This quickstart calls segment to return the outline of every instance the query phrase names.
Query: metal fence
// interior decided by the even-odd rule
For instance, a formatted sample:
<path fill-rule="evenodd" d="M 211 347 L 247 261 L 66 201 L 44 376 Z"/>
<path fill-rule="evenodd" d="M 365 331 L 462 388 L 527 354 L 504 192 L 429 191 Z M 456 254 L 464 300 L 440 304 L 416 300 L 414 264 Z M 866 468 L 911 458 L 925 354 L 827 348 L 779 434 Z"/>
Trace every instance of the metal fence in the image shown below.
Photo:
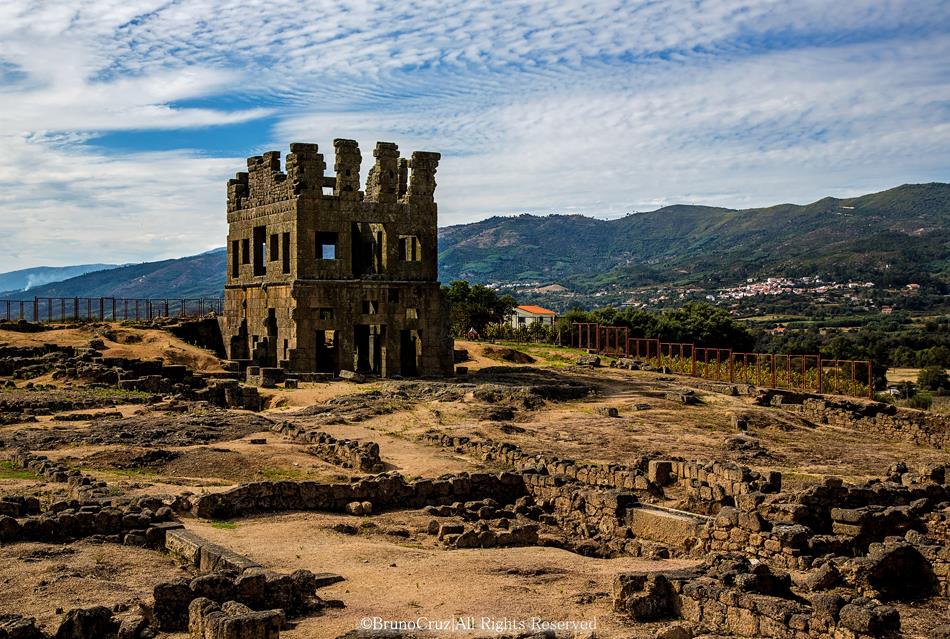
<path fill-rule="evenodd" d="M 692 343 L 666 342 L 651 338 L 630 338 L 628 327 L 603 326 L 591 323 L 573 323 L 570 345 L 604 354 L 629 357 L 645 361 L 659 368 L 666 368 L 675 373 L 730 383 L 744 383 L 824 394 L 842 394 L 863 397 L 873 397 L 873 366 L 870 360 L 825 359 L 816 354 L 795 355 L 770 353 L 738 352 L 728 348 L 699 347 Z"/>
<path fill-rule="evenodd" d="M 221 313 L 223 309 L 223 298 L 166 298 L 158 299 L 99 297 L 35 297 L 31 300 L 0 300 L 0 318 L 10 322 L 22 320 L 41 322 L 152 320 L 157 318 L 186 317 L 199 317 L 211 313 Z"/>

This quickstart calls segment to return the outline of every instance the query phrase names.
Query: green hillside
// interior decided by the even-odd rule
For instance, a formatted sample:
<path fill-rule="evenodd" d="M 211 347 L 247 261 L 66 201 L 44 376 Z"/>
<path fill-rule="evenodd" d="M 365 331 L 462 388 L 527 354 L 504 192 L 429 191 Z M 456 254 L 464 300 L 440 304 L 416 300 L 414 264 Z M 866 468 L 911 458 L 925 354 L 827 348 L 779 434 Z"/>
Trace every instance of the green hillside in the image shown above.
<path fill-rule="evenodd" d="M 226 251 L 222 248 L 207 253 L 176 259 L 142 263 L 88 273 L 77 277 L 33 288 L 25 292 L 16 291 L 0 294 L 0 299 L 31 299 L 35 296 L 42 297 L 98 297 L 102 296 L 122 298 L 175 298 L 222 297 L 226 273 Z"/>
<path fill-rule="evenodd" d="M 889 284 L 920 282 L 946 286 L 950 281 L 950 184 L 904 185 L 884 192 L 848 199 L 826 198 L 805 206 L 789 204 L 743 210 L 677 205 L 606 222 L 574 215 L 495 217 L 479 222 L 440 230 L 440 275 L 443 280 L 462 278 L 480 282 L 539 281 L 543 283 L 555 282 L 579 291 L 590 291 L 605 285 L 690 284 L 709 286 L 735 284 L 749 277 L 821 275 L 831 279 L 868 279 Z"/>

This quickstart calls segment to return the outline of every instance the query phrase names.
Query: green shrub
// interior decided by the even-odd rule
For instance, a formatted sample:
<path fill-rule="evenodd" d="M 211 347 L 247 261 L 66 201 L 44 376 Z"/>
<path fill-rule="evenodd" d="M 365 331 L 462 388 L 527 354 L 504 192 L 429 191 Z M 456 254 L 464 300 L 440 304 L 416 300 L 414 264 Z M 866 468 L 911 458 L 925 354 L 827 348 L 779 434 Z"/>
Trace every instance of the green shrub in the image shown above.
<path fill-rule="evenodd" d="M 878 392 L 880 393 L 875 393 L 874 399 L 879 402 L 885 403 L 893 405 L 896 404 L 896 398 L 892 395 L 888 393 L 882 393 Z"/>
<path fill-rule="evenodd" d="M 923 410 L 928 410 L 932 407 L 933 401 L 933 397 L 930 393 L 918 392 L 915 396 L 906 401 L 907 407 Z"/>

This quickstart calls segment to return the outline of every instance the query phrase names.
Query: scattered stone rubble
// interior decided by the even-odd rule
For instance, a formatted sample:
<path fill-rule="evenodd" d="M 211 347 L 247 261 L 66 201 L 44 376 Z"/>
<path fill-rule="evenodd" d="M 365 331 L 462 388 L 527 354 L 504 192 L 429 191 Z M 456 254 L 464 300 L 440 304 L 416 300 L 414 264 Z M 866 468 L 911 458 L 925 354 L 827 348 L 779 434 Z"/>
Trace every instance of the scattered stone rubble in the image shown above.
<path fill-rule="evenodd" d="M 803 490 L 783 491 L 781 473 L 757 472 L 741 464 L 634 456 L 624 464 L 588 464 L 524 451 L 515 444 L 429 432 L 422 440 L 470 455 L 503 473 L 464 473 L 410 482 L 394 472 L 331 485 L 309 481 L 256 482 L 219 493 L 180 496 L 172 505 L 155 498 L 127 499 L 96 479 L 24 449 L 15 451 L 13 463 L 65 488 L 66 498 L 4 497 L 0 500 L 0 544 L 23 541 L 62 542 L 81 538 L 153 548 L 176 556 L 197 577 L 156 585 L 150 610 L 120 618 L 104 607 L 68 611 L 56 636 L 146 639 L 159 630 L 188 631 L 197 639 L 276 638 L 288 618 L 340 604 L 319 599 L 315 590 L 340 578 L 301 571 L 288 575 L 268 572 L 255 562 L 186 531 L 173 512 L 218 520 L 282 510 L 316 510 L 364 516 L 395 509 L 422 508 L 432 519 L 427 530 L 449 549 L 550 545 L 597 557 L 627 556 L 707 558 L 701 566 L 686 570 L 617 575 L 613 607 L 636 622 L 663 620 L 673 629 L 663 637 L 690 637 L 702 634 L 785 639 L 857 639 L 898 636 L 901 626 L 899 604 L 950 596 L 950 467 L 943 465 L 914 469 L 895 463 L 882 477 L 854 486 L 832 477 Z M 501 367 L 494 377 L 455 383 L 388 382 L 379 389 L 347 396 L 297 412 L 290 422 L 274 423 L 260 416 L 210 409 L 186 414 L 96 418 L 89 432 L 58 425 L 42 429 L 21 428 L 13 440 L 35 449 L 70 443 L 119 443 L 149 446 L 203 443 L 269 430 L 282 434 L 328 462 L 372 474 L 384 469 L 377 444 L 339 438 L 308 425 L 343 423 L 406 408 L 418 401 L 459 401 L 471 397 L 494 408 L 530 408 L 545 400 L 581 397 L 591 392 L 586 386 L 508 377 L 515 374 Z M 945 444 L 946 423 L 896 411 L 890 406 L 770 393 L 766 405 L 779 406 L 812 421 L 887 432 L 896 438 L 937 446 Z M 105 365 L 81 349 L 71 354 L 54 351 L 15 355 L 31 366 L 68 365 L 77 357 L 76 373 Z M 48 637 L 26 617 L 0 617 L 0 637 Z M 229 381 L 211 383 L 190 392 L 243 392 L 241 384 Z"/>
<path fill-rule="evenodd" d="M 637 621 L 682 619 L 685 636 L 705 633 L 739 637 L 780 639 L 811 638 L 857 639 L 894 636 L 900 630 L 900 619 L 897 610 L 861 596 L 825 593 L 804 597 L 793 593 L 791 577 L 762 563 L 753 563 L 741 554 L 712 554 L 698 569 L 663 573 L 622 573 L 615 578 L 613 597 L 615 609 Z"/>
<path fill-rule="evenodd" d="M 891 473 L 885 481 L 872 480 L 861 486 L 846 485 L 838 478 L 827 478 L 822 484 L 792 493 L 782 493 L 770 496 L 759 493 L 748 493 L 737 498 L 735 508 L 723 508 L 704 533 L 703 542 L 707 550 L 738 551 L 788 568 L 807 569 L 820 557 L 830 554 L 852 556 L 866 553 L 870 544 L 892 536 L 903 536 L 912 530 L 922 532 L 927 529 L 921 518 L 950 501 L 950 486 L 946 482 L 945 466 L 929 468 L 923 473 Z"/>
<path fill-rule="evenodd" d="M 250 413 L 233 412 L 213 407 L 174 414 L 152 414 L 148 412 L 124 418 L 95 419 L 89 428 L 63 427 L 56 429 L 31 427 L 19 429 L 9 437 L 9 445 L 35 450 L 43 450 L 71 444 L 101 445 L 118 444 L 129 446 L 184 446 L 236 439 L 255 433 L 270 430 L 273 423 L 269 418 Z"/>
<path fill-rule="evenodd" d="M 320 611 L 328 607 L 340 607 L 342 603 L 335 601 L 324 601 L 316 595 L 316 589 L 334 581 L 322 580 L 311 571 L 299 570 L 291 574 L 274 573 L 257 568 L 250 568 L 241 573 L 230 571 L 219 571 L 201 575 L 191 580 L 181 579 L 156 585 L 153 592 L 154 603 L 153 614 L 157 628 L 164 631 L 180 631 L 189 627 L 189 609 L 196 600 L 204 599 L 219 603 L 236 602 L 252 610 L 280 611 L 281 627 L 285 617 L 292 617 Z M 237 639 L 228 634 L 219 639 Z"/>
<path fill-rule="evenodd" d="M 37 416 L 48 415 L 65 411 L 86 410 L 115 407 L 119 404 L 143 404 L 153 398 L 147 396 L 130 394 L 114 395 L 98 394 L 81 389 L 52 389 L 36 386 L 28 387 L 26 386 L 0 393 L 0 424 L 9 424 L 35 422 Z"/>
<path fill-rule="evenodd" d="M 529 513 L 537 515 L 541 512 L 528 497 L 519 497 L 511 507 L 500 507 L 499 503 L 491 498 L 475 501 L 461 502 L 440 506 L 428 506 L 424 509 L 426 513 L 442 518 L 452 517 L 462 519 L 463 523 L 441 522 L 434 518 L 430 523 L 427 531 L 435 536 L 447 546 L 458 548 L 485 548 L 539 545 L 539 525 L 525 518 Z M 465 525 L 470 522 L 474 525 Z"/>
<path fill-rule="evenodd" d="M 222 407 L 261 411 L 263 402 L 256 388 L 241 386 L 237 380 L 210 380 L 196 374 L 184 365 L 164 363 L 160 358 L 147 360 L 121 357 L 105 357 L 98 351 L 102 349 L 102 340 L 91 340 L 89 349 L 51 344 L 19 347 L 0 345 L 0 376 L 27 379 L 50 373 L 53 379 L 81 380 L 88 386 L 113 387 L 124 391 L 177 396 L 189 399 L 208 401 Z M 92 406 L 85 405 L 74 408 L 87 408 Z M 74 407 L 65 407 L 59 410 L 68 410 Z"/>
<path fill-rule="evenodd" d="M 293 418 L 307 418 L 307 424 L 324 426 L 349 423 L 358 423 L 379 415 L 390 414 L 410 408 L 415 402 L 460 402 L 470 394 L 472 398 L 482 403 L 502 408 L 535 410 L 544 405 L 546 401 L 564 401 L 587 397 L 592 391 L 590 386 L 571 380 L 554 378 L 530 367 L 512 367 L 498 366 L 481 369 L 464 383 L 447 382 L 388 381 L 370 391 L 338 396 L 318 405 L 309 406 L 289 413 Z"/>

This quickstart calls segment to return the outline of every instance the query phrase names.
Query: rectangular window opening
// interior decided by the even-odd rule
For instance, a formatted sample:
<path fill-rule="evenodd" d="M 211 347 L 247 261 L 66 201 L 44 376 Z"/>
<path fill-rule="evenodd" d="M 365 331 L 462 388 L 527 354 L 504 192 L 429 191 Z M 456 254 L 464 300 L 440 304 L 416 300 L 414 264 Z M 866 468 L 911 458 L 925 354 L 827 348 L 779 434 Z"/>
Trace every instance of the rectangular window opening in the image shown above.
<path fill-rule="evenodd" d="M 266 274 L 266 264 L 265 260 L 266 246 L 266 229 L 263 225 L 253 228 L 253 258 L 254 262 L 253 269 L 255 276 L 261 276 Z"/>
<path fill-rule="evenodd" d="M 316 237 L 316 252 L 319 260 L 337 260 L 337 255 L 338 233 L 334 232 L 317 232 Z"/>
<path fill-rule="evenodd" d="M 333 320 L 334 316 L 334 308 L 320 308 L 318 312 L 318 316 L 320 320 Z"/>
<path fill-rule="evenodd" d="M 362 303 L 362 314 L 377 314 L 377 305 L 376 301 L 370 300 L 364 300 Z"/>
<path fill-rule="evenodd" d="M 290 232 L 282 233 L 282 248 L 281 252 L 282 260 L 282 272 L 286 274 L 290 273 Z"/>
<path fill-rule="evenodd" d="M 398 303 L 400 298 L 400 292 L 398 288 L 390 288 L 388 291 L 388 302 L 394 304 Z"/>
<path fill-rule="evenodd" d="M 418 319 L 418 312 L 416 308 L 406 308 L 406 318 L 411 320 Z"/>
<path fill-rule="evenodd" d="M 241 240 L 241 264 L 250 264 L 250 241 L 247 237 Z"/>
<path fill-rule="evenodd" d="M 238 278 L 240 273 L 239 269 L 240 263 L 240 240 L 231 240 L 231 274 L 232 278 Z"/>
<path fill-rule="evenodd" d="M 279 235 L 275 233 L 270 235 L 270 249 L 268 257 L 270 261 L 277 261 L 279 257 Z"/>
<path fill-rule="evenodd" d="M 399 256 L 401 261 L 417 262 L 422 260 L 421 251 L 421 246 L 417 237 L 413 235 L 402 235 L 399 239 Z"/>

